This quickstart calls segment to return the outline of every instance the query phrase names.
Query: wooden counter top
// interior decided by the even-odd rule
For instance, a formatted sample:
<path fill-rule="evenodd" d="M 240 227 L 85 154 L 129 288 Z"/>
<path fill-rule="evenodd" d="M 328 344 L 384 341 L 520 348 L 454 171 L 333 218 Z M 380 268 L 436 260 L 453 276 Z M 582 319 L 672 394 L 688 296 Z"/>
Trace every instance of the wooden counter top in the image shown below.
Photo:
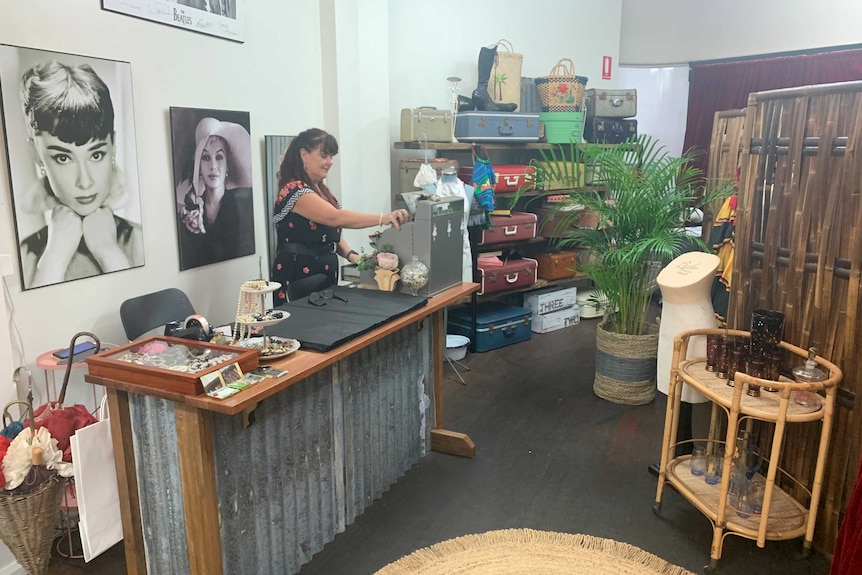
<path fill-rule="evenodd" d="M 285 389 L 332 364 L 405 327 L 422 320 L 478 290 L 480 285 L 474 283 L 464 283 L 429 298 L 425 306 L 401 316 L 326 353 L 308 351 L 301 349 L 282 359 L 266 363 L 290 373 L 280 378 L 268 378 L 222 401 L 203 394 L 190 396 L 112 379 L 89 375 L 84 376 L 88 382 L 136 394 L 154 396 L 191 406 L 198 409 L 232 415 L 254 408 L 261 401 Z"/>

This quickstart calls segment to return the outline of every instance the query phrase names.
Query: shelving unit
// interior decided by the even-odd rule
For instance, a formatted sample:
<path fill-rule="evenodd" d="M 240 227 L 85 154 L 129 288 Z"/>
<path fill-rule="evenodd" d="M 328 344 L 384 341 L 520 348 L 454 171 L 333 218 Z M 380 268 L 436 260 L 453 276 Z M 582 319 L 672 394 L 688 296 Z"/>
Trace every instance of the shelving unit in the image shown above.
<path fill-rule="evenodd" d="M 829 376 L 825 381 L 814 383 L 798 383 L 788 380 L 772 381 L 755 378 L 738 371 L 735 376 L 735 387 L 728 386 L 726 380 L 705 369 L 705 357 L 687 358 L 689 338 L 711 334 L 750 336 L 749 332 L 736 330 L 701 329 L 682 332 L 675 338 L 660 468 L 654 512 L 660 514 L 664 485 L 668 483 L 697 508 L 714 525 L 710 564 L 704 570 L 709 573 L 714 571 L 721 556 L 724 538 L 731 534 L 754 540 L 761 549 L 767 540 L 786 540 L 804 536 L 804 548 L 806 555 L 811 548 L 829 444 L 837 386 L 844 375 L 837 366 L 820 357 L 815 358 L 818 364 Z M 741 427 L 755 420 L 774 423 L 771 453 L 763 458 L 768 465 L 761 513 L 742 518 L 729 499 L 730 480 L 733 451 Z M 725 446 L 722 479 L 717 485 L 706 484 L 702 476 L 691 475 L 689 455 L 673 457 L 678 444 L 672 441 L 676 436 L 683 383 L 688 384 L 712 401 L 712 412 L 707 443 L 710 450 Z M 822 421 L 812 484 L 808 485 L 778 467 L 787 424 Z M 821 392 L 819 406 L 807 407 L 795 402 L 798 392 Z M 807 505 L 782 489 L 776 480 L 800 487 L 809 501 Z M 786 342 L 780 342 L 781 348 L 800 358 L 800 364 L 807 356 L 807 351 Z M 759 397 L 748 396 L 744 391 L 749 384 L 778 389 L 775 393 L 763 391 Z M 720 409 L 727 415 L 727 431 L 723 440 L 718 432 Z"/>
<path fill-rule="evenodd" d="M 480 253 L 503 251 L 505 255 L 517 252 L 522 257 L 532 257 L 536 254 L 548 251 L 548 248 L 554 246 L 554 239 L 541 236 L 531 239 L 507 243 L 480 245 L 477 240 L 477 230 L 471 228 L 470 240 L 473 256 L 474 281 L 476 280 L 477 258 Z M 509 163 L 528 164 L 538 151 L 553 149 L 564 152 L 570 148 L 569 144 L 529 142 L 530 143 L 480 143 L 485 149 L 497 155 L 518 159 Z M 475 342 L 476 308 L 479 298 L 497 298 L 557 285 L 568 285 L 587 280 L 586 276 L 576 275 L 569 278 L 549 280 L 538 279 L 536 283 L 530 286 L 498 291 L 480 296 L 474 293 L 468 299 L 464 298 L 457 303 L 470 303 L 472 307 L 473 336 L 471 340 L 471 351 L 475 351 Z M 458 142 L 449 143 L 441 142 L 399 142 L 394 143 L 395 150 L 430 150 L 451 152 L 453 157 L 471 153 L 473 144 Z M 512 205 L 511 199 L 515 196 L 515 192 L 496 192 L 498 207 L 520 211 L 528 211 L 526 205 L 531 201 L 545 194 L 544 190 L 528 190 L 520 193 L 517 205 Z M 609 148 L 613 145 L 600 145 Z"/>

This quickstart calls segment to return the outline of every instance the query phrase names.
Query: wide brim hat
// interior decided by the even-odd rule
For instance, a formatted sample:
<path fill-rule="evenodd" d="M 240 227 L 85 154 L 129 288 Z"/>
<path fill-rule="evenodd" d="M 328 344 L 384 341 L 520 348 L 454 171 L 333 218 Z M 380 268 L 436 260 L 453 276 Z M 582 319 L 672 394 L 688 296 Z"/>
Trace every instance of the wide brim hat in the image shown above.
<path fill-rule="evenodd" d="M 241 125 L 234 123 L 220 121 L 211 117 L 206 117 L 199 122 L 195 131 L 195 139 L 196 143 L 194 169 L 194 185 L 196 194 L 200 196 L 205 190 L 200 176 L 200 160 L 202 152 L 210 136 L 218 136 L 224 139 L 230 147 L 229 170 L 225 185 L 226 189 L 252 187 L 251 164 L 251 145 L 249 132 Z"/>

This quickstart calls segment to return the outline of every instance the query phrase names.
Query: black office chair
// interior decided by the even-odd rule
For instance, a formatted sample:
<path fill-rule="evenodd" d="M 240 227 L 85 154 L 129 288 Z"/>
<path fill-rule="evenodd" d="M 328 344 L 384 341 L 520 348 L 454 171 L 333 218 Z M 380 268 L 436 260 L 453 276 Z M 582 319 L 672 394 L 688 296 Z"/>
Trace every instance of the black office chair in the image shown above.
<path fill-rule="evenodd" d="M 294 301 L 305 297 L 314 292 L 319 291 L 332 285 L 329 277 L 324 274 L 317 274 L 288 283 L 287 290 L 286 289 L 288 301 Z"/>
<path fill-rule="evenodd" d="M 191 315 L 196 313 L 187 295 L 178 288 L 168 288 L 163 290 L 135 297 L 122 302 L 120 309 L 120 315 L 127 338 L 131 341 L 154 329 L 174 321 L 183 321 Z"/>

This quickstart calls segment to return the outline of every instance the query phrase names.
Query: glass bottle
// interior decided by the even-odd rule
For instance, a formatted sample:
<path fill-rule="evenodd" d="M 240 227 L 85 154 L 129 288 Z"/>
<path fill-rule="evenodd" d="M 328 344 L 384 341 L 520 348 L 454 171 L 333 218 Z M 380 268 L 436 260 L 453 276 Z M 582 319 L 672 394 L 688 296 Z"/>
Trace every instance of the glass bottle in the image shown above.
<path fill-rule="evenodd" d="M 817 352 L 816 348 L 813 347 L 809 348 L 809 354 L 804 366 L 797 367 L 792 370 L 793 377 L 796 382 L 805 383 L 814 383 L 826 380 L 827 376 L 823 371 L 816 367 L 816 356 Z M 819 397 L 816 393 L 809 391 L 797 391 L 794 398 L 797 404 L 807 407 L 817 407 L 820 403 Z"/>
<path fill-rule="evenodd" d="M 419 260 L 418 256 L 413 255 L 412 260 L 405 265 L 401 271 L 401 282 L 411 291 L 412 295 L 416 296 L 419 290 L 427 284 L 429 279 L 429 270 L 427 266 Z"/>

